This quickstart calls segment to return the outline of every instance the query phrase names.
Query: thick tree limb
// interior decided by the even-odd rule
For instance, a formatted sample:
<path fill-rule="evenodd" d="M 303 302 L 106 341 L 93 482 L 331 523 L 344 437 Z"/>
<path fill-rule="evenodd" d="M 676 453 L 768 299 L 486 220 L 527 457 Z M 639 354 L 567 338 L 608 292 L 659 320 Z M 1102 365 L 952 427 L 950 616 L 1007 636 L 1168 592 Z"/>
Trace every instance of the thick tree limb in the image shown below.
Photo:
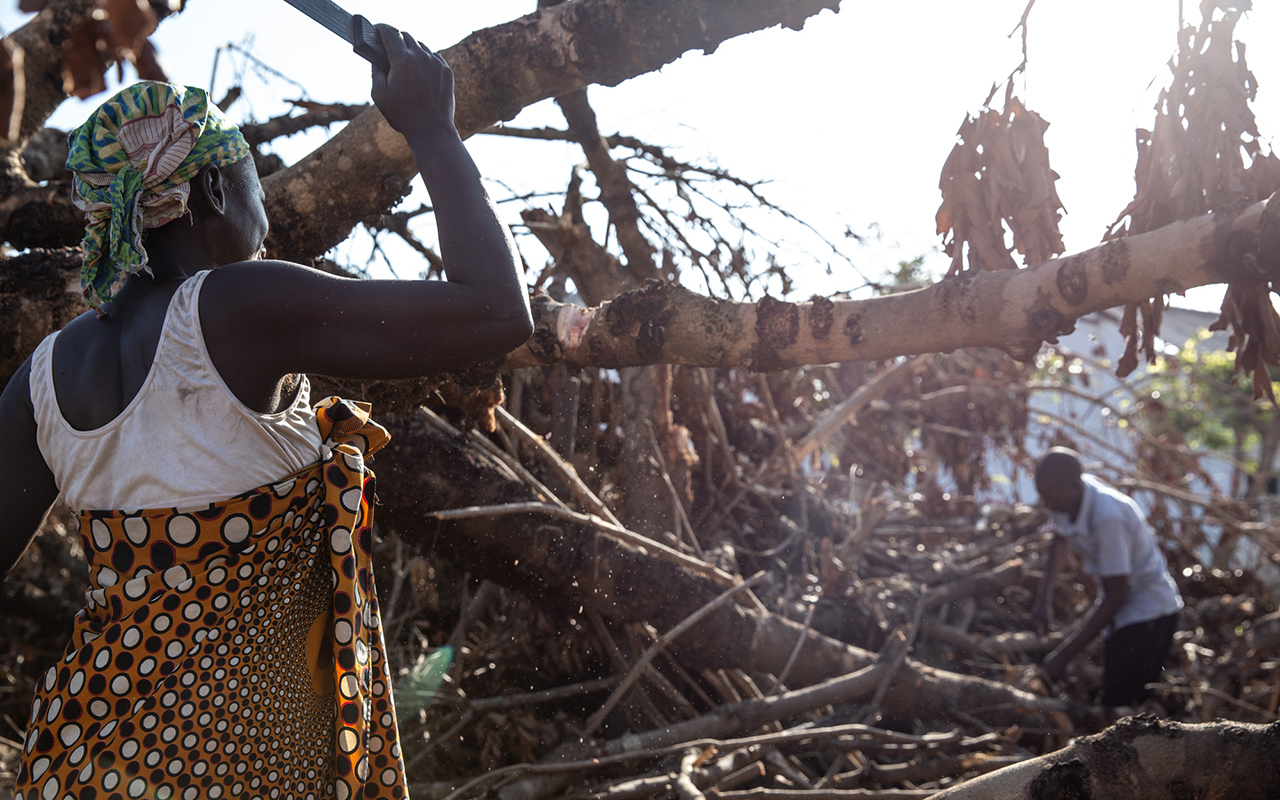
<path fill-rule="evenodd" d="M 0 131 L 0 238 L 19 249 L 31 247 L 56 247 L 75 243 L 83 233 L 83 216 L 71 203 L 69 185 L 58 183 L 43 188 L 28 176 L 19 155 L 26 142 L 41 129 L 47 119 L 66 98 L 63 86 L 63 46 L 79 21 L 94 8 L 95 0 L 52 0 L 36 17 L 4 39 L 3 46 L 22 57 L 14 63 L 22 67 L 20 79 L 15 80 L 15 107 L 22 109 L 18 136 L 11 141 L 4 138 L 6 131 Z"/>
<path fill-rule="evenodd" d="M 767 298 L 753 304 L 714 300 L 673 285 L 654 284 L 591 309 L 558 303 L 544 296 L 534 298 L 535 335 L 492 371 L 548 364 L 615 368 L 660 363 L 719 367 L 744 366 L 767 372 L 801 365 L 875 359 L 972 347 L 996 347 L 1025 360 L 1043 343 L 1071 330 L 1078 317 L 1143 298 L 1251 275 L 1256 279 L 1280 279 L 1280 203 L 1267 200 L 1233 213 L 1209 214 L 1021 270 L 993 272 L 944 280 L 925 289 L 870 299 L 789 303 Z M 21 297 L 37 327 L 18 330 L 12 317 L 0 316 L 0 339 L 29 339 L 32 346 L 51 331 L 68 304 L 63 297 L 48 292 Z M 394 396 L 396 408 L 408 408 L 429 396 L 440 380 L 363 384 L 361 394 Z M 27 295 L 22 281 L 6 280 L 0 287 L 0 304 L 12 293 Z M 0 354 L 0 379 L 6 379 L 26 355 L 14 361 Z M 50 265 L 47 269 L 71 278 L 64 266 Z"/>
<path fill-rule="evenodd" d="M 63 47 L 78 22 L 94 8 L 96 0 L 51 0 L 39 14 L 5 39 L 14 43 L 23 50 L 23 111 L 18 143 L 23 142 L 41 128 L 49 117 L 66 98 L 63 75 Z"/>
<path fill-rule="evenodd" d="M 81 255 L 78 249 L 66 248 L 62 250 L 35 252 L 5 261 L 0 269 L 0 386 L 1 388 L 46 335 L 60 328 L 85 309 L 78 292 Z"/>
<path fill-rule="evenodd" d="M 639 4 L 622 0 L 574 0 L 471 35 L 443 52 L 456 76 L 456 124 L 464 137 L 514 116 L 527 105 L 594 84 L 612 85 L 654 70 L 697 48 L 709 53 L 728 38 L 779 25 L 797 29 L 825 8 L 838 9 L 839 0 L 743 0 L 731 4 L 708 0 L 664 0 Z M 306 263 L 344 239 L 355 225 L 389 209 L 405 195 L 417 167 L 403 138 L 389 127 L 376 109 L 369 109 L 333 139 L 294 166 L 264 180 L 273 230 L 267 244 L 272 255 Z M 9 38 L 23 47 L 26 65 L 26 99 L 21 140 L 34 133 L 65 98 L 62 86 L 62 45 L 77 20 L 91 9 L 95 0 L 54 0 L 40 15 Z M 49 213 L 59 222 L 80 217 L 64 194 L 14 197 L 20 189 L 29 188 L 19 172 L 4 171 L 11 185 L 1 194 L 12 199 L 0 211 L 0 228 L 6 238 L 33 214 L 6 222 L 17 211 Z M 53 247 L 73 244 L 79 237 L 78 225 L 44 225 L 45 235 L 28 238 L 21 247 Z"/>
<path fill-rule="evenodd" d="M 623 0 L 574 0 L 474 34 L 442 52 L 456 77 L 456 125 L 464 137 L 514 116 L 527 105 L 593 84 L 613 85 L 659 68 L 690 50 L 714 51 L 725 39 L 778 25 L 796 29 L 824 9 L 838 9 L 839 0 L 658 0 L 640 3 Z M 302 161 L 265 181 L 273 227 L 268 247 L 274 256 L 302 260 L 321 254 L 345 238 L 355 224 L 393 206 L 405 194 L 416 169 L 409 147 L 373 108 Z"/>
<path fill-rule="evenodd" d="M 503 369 L 550 364 L 615 368 L 660 363 L 713 367 L 745 366 L 768 372 L 802 365 L 867 360 L 972 347 L 996 347 L 1023 361 L 1031 357 L 1043 343 L 1071 331 L 1080 316 L 1142 298 L 1230 280 L 1251 272 L 1259 279 L 1280 278 L 1280 203 L 1263 201 L 1235 213 L 1210 214 L 1017 271 L 982 272 L 944 280 L 923 289 L 864 300 L 830 301 L 819 297 L 808 303 L 786 303 L 767 297 L 753 304 L 714 300 L 673 285 L 654 284 L 591 309 L 559 304 L 545 297 L 535 298 L 535 337 L 505 360 Z"/>
<path fill-rule="evenodd" d="M 1078 739 L 1065 749 L 993 772 L 932 796 L 937 800 L 1039 800 L 1051 798 L 1090 798 L 1096 800 L 1143 797 L 1149 800 L 1179 800 L 1192 797 L 1204 800 L 1249 800 L 1274 797 L 1280 782 L 1280 750 L 1277 746 L 1280 724 L 1263 725 L 1229 722 L 1191 725 L 1145 717 L 1127 718 L 1099 734 Z"/>

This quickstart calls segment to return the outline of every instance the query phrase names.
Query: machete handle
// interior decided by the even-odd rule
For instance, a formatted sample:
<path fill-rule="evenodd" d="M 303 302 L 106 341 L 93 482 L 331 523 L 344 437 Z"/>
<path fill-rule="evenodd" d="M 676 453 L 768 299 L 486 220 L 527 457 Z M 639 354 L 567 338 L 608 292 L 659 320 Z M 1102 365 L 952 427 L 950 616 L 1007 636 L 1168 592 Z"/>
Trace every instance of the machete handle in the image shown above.
<path fill-rule="evenodd" d="M 390 67 L 388 57 L 381 41 L 378 31 L 366 17 L 357 14 L 352 16 L 352 39 L 354 52 L 376 66 L 383 72 L 389 72 Z"/>

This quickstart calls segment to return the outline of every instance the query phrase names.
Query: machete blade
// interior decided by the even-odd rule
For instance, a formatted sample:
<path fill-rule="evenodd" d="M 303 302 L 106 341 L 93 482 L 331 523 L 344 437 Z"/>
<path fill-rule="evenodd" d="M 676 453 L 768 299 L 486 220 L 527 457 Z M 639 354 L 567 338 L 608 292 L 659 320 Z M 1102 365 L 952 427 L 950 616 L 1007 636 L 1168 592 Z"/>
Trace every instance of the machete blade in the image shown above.
<path fill-rule="evenodd" d="M 352 15 L 330 0 L 287 0 L 285 1 L 352 45 L 355 52 L 385 72 L 389 71 L 389 63 L 376 29 L 366 18 L 360 15 Z"/>

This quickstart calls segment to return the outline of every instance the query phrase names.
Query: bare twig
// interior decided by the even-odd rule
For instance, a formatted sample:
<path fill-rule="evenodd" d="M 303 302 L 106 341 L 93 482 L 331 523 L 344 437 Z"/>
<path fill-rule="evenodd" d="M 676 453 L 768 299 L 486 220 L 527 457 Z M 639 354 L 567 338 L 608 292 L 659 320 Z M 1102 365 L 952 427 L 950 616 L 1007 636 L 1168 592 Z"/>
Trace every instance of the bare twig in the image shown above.
<path fill-rule="evenodd" d="M 662 478 L 672 497 L 674 507 L 682 528 L 689 541 L 690 545 L 699 557 L 703 557 L 703 550 L 689 520 L 682 500 L 672 481 L 652 424 L 651 420 L 644 420 L 651 447 L 656 459 L 656 465 Z"/>
<path fill-rule="evenodd" d="M 519 439 L 533 448 L 560 476 L 566 483 L 576 498 L 593 513 L 620 527 L 625 527 L 602 500 L 590 490 L 578 475 L 576 469 L 551 448 L 545 439 L 531 430 L 503 407 L 499 406 L 494 409 L 496 415 L 506 429 Z"/>
<path fill-rule="evenodd" d="M 596 711 L 588 721 L 584 730 L 588 737 L 597 730 L 607 714 L 615 707 L 622 697 L 657 653 L 665 649 L 669 644 L 712 612 L 727 602 L 740 591 L 748 589 L 761 581 L 767 573 L 762 571 L 744 582 L 727 590 L 683 620 L 650 646 L 600 709 Z"/>
<path fill-rule="evenodd" d="M 798 465 L 842 426 L 855 418 L 858 412 L 865 408 L 873 401 L 881 398 L 890 391 L 913 377 L 917 369 L 929 363 L 934 357 L 928 354 L 904 361 L 878 376 L 840 403 L 823 414 L 804 438 L 790 449 L 789 455 L 794 465 Z"/>
<path fill-rule="evenodd" d="M 809 603 L 803 628 L 782 671 L 774 679 L 773 686 L 765 693 L 767 697 L 776 693 L 783 685 L 798 657 L 804 643 L 808 636 L 816 606 L 816 601 Z"/>
<path fill-rule="evenodd" d="M 560 506 L 536 502 L 524 502 L 490 506 L 477 506 L 431 512 L 425 516 L 437 519 L 455 519 L 502 516 L 513 514 L 538 513 L 561 519 L 581 525 L 594 527 L 613 534 L 627 543 L 639 548 L 656 551 L 659 558 L 673 562 L 725 586 L 740 587 L 740 579 L 704 562 L 595 516 L 582 514 Z"/>

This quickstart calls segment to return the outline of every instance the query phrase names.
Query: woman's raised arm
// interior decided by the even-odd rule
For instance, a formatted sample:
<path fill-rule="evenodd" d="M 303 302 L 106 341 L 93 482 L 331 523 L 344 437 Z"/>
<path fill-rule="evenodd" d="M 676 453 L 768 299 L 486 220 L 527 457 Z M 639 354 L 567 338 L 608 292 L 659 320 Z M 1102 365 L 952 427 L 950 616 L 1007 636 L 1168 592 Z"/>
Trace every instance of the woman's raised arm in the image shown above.
<path fill-rule="evenodd" d="M 283 262 L 245 262 L 216 269 L 207 279 L 200 313 L 214 364 L 231 385 L 234 375 L 244 375 L 253 387 L 290 373 L 307 372 L 354 378 L 395 378 L 419 376 L 496 358 L 522 344 L 532 332 L 527 291 L 513 243 L 485 191 L 478 170 L 454 127 L 453 76 L 441 57 L 388 26 L 379 26 L 392 65 L 388 74 L 374 70 L 373 98 L 391 125 L 408 139 L 434 207 L 447 281 L 384 281 L 339 279 Z"/>

